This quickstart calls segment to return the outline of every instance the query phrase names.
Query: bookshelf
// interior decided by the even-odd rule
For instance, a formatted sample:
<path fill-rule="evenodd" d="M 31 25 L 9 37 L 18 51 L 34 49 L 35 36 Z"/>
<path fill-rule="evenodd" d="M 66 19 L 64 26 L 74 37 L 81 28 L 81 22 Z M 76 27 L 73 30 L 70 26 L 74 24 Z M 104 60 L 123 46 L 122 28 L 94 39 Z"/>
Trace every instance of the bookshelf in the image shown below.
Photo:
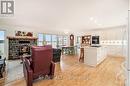
<path fill-rule="evenodd" d="M 81 46 L 90 46 L 91 44 L 91 35 L 84 35 L 86 36 L 82 36 L 81 39 Z"/>

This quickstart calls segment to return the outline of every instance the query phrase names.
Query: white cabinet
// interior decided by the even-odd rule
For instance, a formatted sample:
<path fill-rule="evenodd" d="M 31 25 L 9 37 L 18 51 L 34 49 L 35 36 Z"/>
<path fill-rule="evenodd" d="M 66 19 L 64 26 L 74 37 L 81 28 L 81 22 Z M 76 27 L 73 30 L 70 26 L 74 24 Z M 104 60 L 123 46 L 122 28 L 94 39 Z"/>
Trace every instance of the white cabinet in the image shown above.
<path fill-rule="evenodd" d="M 107 56 L 106 53 L 107 55 L 106 48 L 107 47 L 87 47 L 85 48 L 84 49 L 84 63 L 91 66 L 95 66 L 102 62 Z"/>

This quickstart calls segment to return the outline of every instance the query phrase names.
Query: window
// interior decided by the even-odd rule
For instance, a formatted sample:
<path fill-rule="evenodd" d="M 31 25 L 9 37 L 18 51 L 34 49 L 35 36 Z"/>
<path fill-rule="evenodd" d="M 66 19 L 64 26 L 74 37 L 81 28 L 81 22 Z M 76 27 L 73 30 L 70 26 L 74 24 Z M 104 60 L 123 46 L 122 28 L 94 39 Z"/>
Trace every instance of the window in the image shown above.
<path fill-rule="evenodd" d="M 43 34 L 38 34 L 38 46 L 43 46 Z"/>
<path fill-rule="evenodd" d="M 81 42 L 81 37 L 79 36 L 77 36 L 77 44 L 80 44 Z"/>
<path fill-rule="evenodd" d="M 63 40 L 62 36 L 58 36 L 58 46 L 62 46 L 63 44 Z"/>
<path fill-rule="evenodd" d="M 51 35 L 45 35 L 45 40 L 47 45 L 51 45 Z"/>
<path fill-rule="evenodd" d="M 3 56 L 5 52 L 4 51 L 4 47 L 5 35 L 5 31 L 0 31 L 0 56 Z"/>
<path fill-rule="evenodd" d="M 0 31 L 0 40 L 4 40 L 4 31 Z"/>
<path fill-rule="evenodd" d="M 57 47 L 57 36 L 56 35 L 52 35 L 52 47 L 55 48 Z"/>
<path fill-rule="evenodd" d="M 77 36 L 76 43 L 77 49 L 80 49 L 81 43 L 81 37 L 79 36 Z"/>
<path fill-rule="evenodd" d="M 65 45 L 66 47 L 67 43 L 67 36 L 64 36 L 63 39 L 63 45 Z"/>
<path fill-rule="evenodd" d="M 56 35 L 46 34 L 38 34 L 38 46 L 42 46 L 47 44 L 48 45 L 52 45 L 53 48 L 56 48 L 63 45 L 67 45 L 67 41 L 68 39 L 67 38 L 69 37 L 61 35 L 60 36 Z"/>

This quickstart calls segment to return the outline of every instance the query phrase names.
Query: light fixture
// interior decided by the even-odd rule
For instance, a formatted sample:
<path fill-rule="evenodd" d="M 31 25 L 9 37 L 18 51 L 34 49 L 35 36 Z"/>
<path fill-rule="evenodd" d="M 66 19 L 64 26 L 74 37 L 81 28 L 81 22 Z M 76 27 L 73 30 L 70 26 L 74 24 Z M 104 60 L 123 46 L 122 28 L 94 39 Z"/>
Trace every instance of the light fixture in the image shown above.
<path fill-rule="evenodd" d="M 97 23 L 97 20 L 94 20 L 95 23 Z"/>
<path fill-rule="evenodd" d="M 67 31 L 63 33 L 67 34 L 70 32 Z"/>
<path fill-rule="evenodd" d="M 90 20 L 93 21 L 95 19 L 92 17 L 90 17 Z"/>
<path fill-rule="evenodd" d="M 70 30 L 64 30 L 64 34 L 67 34 L 65 35 L 69 34 Z"/>

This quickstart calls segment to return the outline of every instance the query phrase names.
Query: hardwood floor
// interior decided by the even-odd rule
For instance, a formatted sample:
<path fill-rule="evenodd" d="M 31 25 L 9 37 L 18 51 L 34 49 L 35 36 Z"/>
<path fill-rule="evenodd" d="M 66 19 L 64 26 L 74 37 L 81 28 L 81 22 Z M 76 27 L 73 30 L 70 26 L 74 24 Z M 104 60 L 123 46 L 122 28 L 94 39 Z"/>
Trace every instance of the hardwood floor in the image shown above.
<path fill-rule="evenodd" d="M 62 56 L 61 62 L 60 63 L 56 63 L 55 76 L 55 78 L 51 80 L 52 79 L 43 79 L 35 80 L 33 84 L 35 86 L 124 86 L 124 79 L 123 77 L 119 78 L 117 76 L 119 72 L 119 71 L 123 70 L 121 68 L 121 64 L 124 60 L 124 58 L 120 57 L 109 57 L 104 60 L 101 64 L 96 67 L 91 67 L 80 62 L 78 62 L 78 56 Z M 5 85 L 6 86 L 26 86 L 26 84 L 24 78 L 21 79 L 13 82 Z M 115 78 L 117 77 L 118 79 Z"/>

